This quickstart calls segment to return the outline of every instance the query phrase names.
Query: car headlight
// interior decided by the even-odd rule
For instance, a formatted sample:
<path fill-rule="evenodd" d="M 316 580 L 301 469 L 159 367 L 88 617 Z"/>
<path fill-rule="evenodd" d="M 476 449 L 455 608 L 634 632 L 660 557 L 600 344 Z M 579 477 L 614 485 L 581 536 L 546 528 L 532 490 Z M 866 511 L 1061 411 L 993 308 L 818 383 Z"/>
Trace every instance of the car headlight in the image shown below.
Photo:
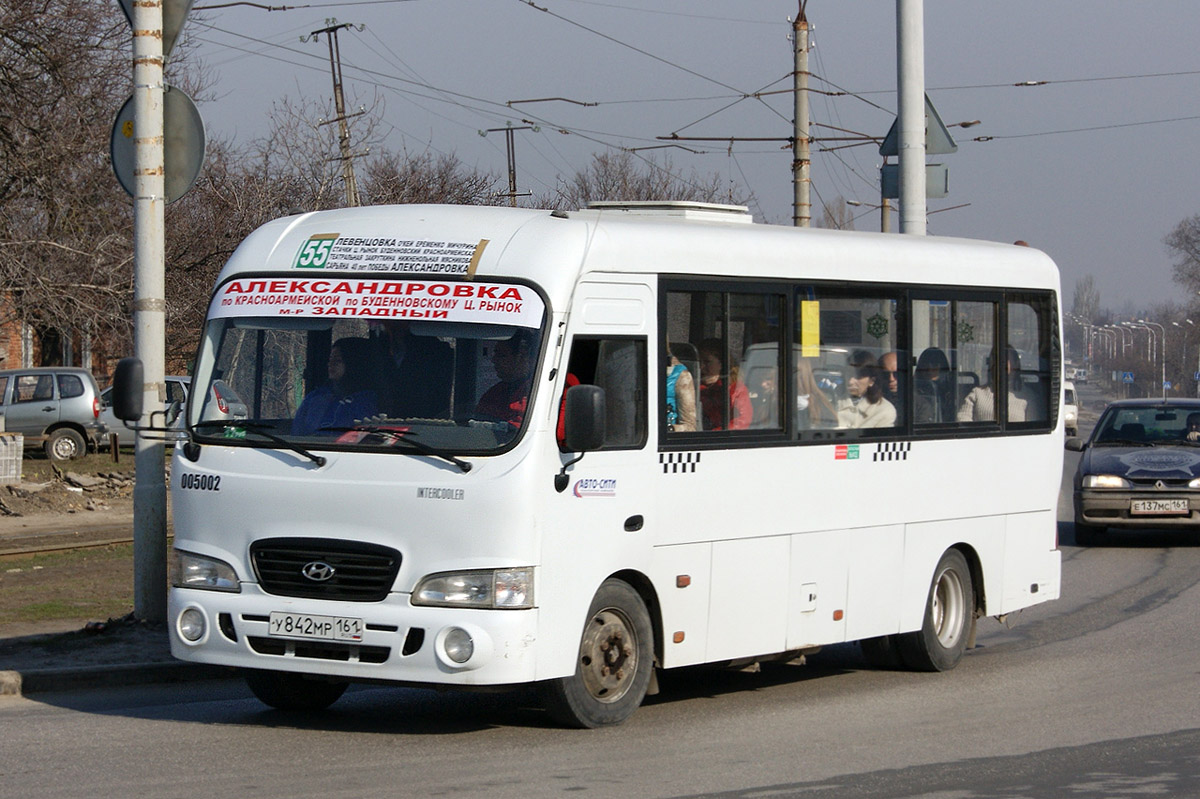
<path fill-rule="evenodd" d="M 413 605 L 508 609 L 523 609 L 533 607 L 533 567 L 511 569 L 477 570 L 430 575 L 421 580 L 413 593 L 412 600 Z"/>
<path fill-rule="evenodd" d="M 1200 488 L 1200 478 L 1189 481 L 1188 488 L 1195 489 Z"/>
<path fill-rule="evenodd" d="M 1114 475 L 1100 474 L 1095 475 L 1088 475 L 1083 478 L 1082 483 L 1082 488 L 1119 489 L 1127 489 L 1131 487 L 1129 481 L 1122 477 Z"/>
<path fill-rule="evenodd" d="M 175 550 L 175 566 L 172 583 L 175 587 L 234 592 L 240 592 L 240 583 L 233 568 L 228 564 L 220 560 L 180 550 Z"/>

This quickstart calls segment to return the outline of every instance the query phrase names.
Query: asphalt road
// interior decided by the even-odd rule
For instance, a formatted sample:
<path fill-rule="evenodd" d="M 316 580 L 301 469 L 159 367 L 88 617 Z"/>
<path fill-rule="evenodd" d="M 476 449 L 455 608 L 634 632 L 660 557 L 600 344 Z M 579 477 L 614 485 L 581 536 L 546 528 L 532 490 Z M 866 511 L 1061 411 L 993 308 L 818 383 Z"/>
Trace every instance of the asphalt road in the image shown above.
<path fill-rule="evenodd" d="M 307 716 L 266 710 L 236 681 L 85 692 L 0 700 L 0 797 L 145 796 L 379 797 L 474 796 L 529 798 L 558 796 L 695 797 L 1087 797 L 1200 796 L 1200 545 L 1180 534 L 1116 535 L 1101 548 L 1074 548 L 1068 502 L 1060 510 L 1065 592 L 1060 601 L 980 624 L 979 644 L 954 671 L 940 675 L 867 670 L 854 646 L 830 647 L 804 665 L 777 666 L 758 673 L 694 672 L 667 675 L 662 688 L 624 727 L 597 731 L 566 731 L 550 726 L 526 694 L 439 694 L 433 691 L 367 686 L 354 688 L 328 712 Z"/>

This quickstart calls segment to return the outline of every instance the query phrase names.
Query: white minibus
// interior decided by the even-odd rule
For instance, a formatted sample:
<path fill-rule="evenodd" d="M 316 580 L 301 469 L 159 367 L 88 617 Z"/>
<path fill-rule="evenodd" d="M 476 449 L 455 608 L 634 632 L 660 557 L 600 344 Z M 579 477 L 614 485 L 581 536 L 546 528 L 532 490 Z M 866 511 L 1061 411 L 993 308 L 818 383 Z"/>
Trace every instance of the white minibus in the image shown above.
<path fill-rule="evenodd" d="M 242 667 L 256 696 L 279 708 L 325 708 L 355 681 L 466 688 L 536 684 L 552 719 L 581 728 L 621 723 L 656 689 L 660 670 L 796 658 L 828 644 L 859 641 L 872 664 L 918 670 L 950 670 L 972 644 L 976 622 L 1057 598 L 1061 587 L 1055 520 L 1062 460 L 1059 272 L 1047 255 L 1027 247 L 937 238 L 755 225 L 744 207 L 689 203 L 602 203 L 574 212 L 485 207 L 379 206 L 309 213 L 272 221 L 243 241 L 219 276 L 199 346 L 183 440 L 175 445 L 171 482 L 175 561 L 169 598 L 172 652 L 184 661 Z"/>

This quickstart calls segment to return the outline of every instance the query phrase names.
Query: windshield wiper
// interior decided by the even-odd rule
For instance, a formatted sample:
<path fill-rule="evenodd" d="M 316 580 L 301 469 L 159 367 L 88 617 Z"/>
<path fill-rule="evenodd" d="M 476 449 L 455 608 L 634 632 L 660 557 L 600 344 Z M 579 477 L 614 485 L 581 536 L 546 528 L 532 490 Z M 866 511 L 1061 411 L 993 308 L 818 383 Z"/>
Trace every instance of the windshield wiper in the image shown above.
<path fill-rule="evenodd" d="M 1107 439 L 1096 442 L 1099 445 L 1122 446 L 1152 446 L 1151 442 L 1117 438 L 1115 439 Z"/>
<path fill-rule="evenodd" d="M 295 443 L 289 440 L 270 432 L 271 426 L 265 425 L 244 420 L 210 420 L 198 422 L 194 427 L 210 426 L 225 429 L 240 429 L 255 433 L 289 450 L 297 453 L 312 461 L 318 466 L 324 466 L 328 460 L 324 457 L 317 455 Z"/>
<path fill-rule="evenodd" d="M 410 446 L 420 453 L 445 460 L 455 465 L 464 473 L 470 472 L 472 464 L 446 452 L 437 449 L 414 438 L 418 434 L 411 430 L 369 425 L 357 425 L 352 427 L 338 428 L 322 428 L 335 431 L 346 432 L 353 431 L 379 435 L 387 437 L 393 442 L 401 442 Z"/>

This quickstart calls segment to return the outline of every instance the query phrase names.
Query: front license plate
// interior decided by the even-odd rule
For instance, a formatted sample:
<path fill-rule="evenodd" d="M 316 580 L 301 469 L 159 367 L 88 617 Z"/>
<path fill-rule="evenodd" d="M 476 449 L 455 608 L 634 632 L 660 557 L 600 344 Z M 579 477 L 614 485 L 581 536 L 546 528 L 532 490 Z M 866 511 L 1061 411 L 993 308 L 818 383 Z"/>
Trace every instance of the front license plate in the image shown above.
<path fill-rule="evenodd" d="M 269 616 L 269 634 L 274 636 L 307 639 L 328 640 L 361 641 L 364 628 L 363 620 L 358 618 L 276 612 L 271 612 Z"/>
<path fill-rule="evenodd" d="M 1170 515 L 1187 514 L 1189 510 L 1189 503 L 1187 499 L 1140 499 L 1131 501 L 1131 515 Z"/>

